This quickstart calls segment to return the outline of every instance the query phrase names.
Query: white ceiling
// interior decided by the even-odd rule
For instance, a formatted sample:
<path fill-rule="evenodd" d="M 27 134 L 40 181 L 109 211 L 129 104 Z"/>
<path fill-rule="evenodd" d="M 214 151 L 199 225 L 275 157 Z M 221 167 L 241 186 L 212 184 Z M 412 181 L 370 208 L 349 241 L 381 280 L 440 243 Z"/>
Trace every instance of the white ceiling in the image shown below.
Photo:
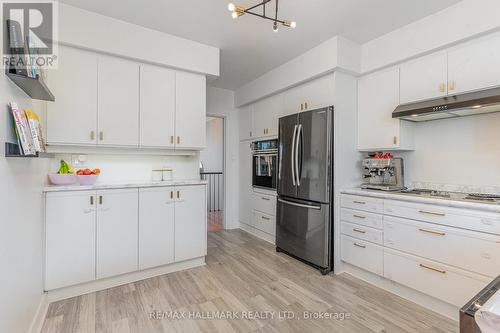
<path fill-rule="evenodd" d="M 62 2 L 132 23 L 221 48 L 221 76 L 209 84 L 217 87 L 235 90 L 272 69 L 290 60 L 326 40 L 337 35 L 341 35 L 359 43 L 363 43 L 459 2 L 458 0 L 281 0 L 279 13 L 282 18 L 297 21 L 297 28 L 293 30 L 283 26 L 278 33 L 272 33 L 271 22 L 247 15 L 233 21 L 226 5 L 232 1 L 238 4 L 249 6 L 261 2 L 259 0 L 97 0 L 59 0 Z"/>

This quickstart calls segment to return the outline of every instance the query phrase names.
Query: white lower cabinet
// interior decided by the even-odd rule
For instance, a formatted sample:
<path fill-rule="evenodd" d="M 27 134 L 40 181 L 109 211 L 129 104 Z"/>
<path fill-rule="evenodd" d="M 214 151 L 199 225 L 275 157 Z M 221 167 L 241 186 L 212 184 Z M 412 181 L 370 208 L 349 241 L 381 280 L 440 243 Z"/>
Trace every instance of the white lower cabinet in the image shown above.
<path fill-rule="evenodd" d="M 341 236 L 341 259 L 348 263 L 378 275 L 383 275 L 383 247 L 375 244 L 344 235 Z"/>
<path fill-rule="evenodd" d="M 147 188 L 139 190 L 139 269 L 145 269 L 168 264 L 174 262 L 174 237 L 175 209 L 174 188 L 167 188 Z"/>
<path fill-rule="evenodd" d="M 99 279 L 131 272 L 137 270 L 138 254 L 138 189 L 119 189 L 117 190 L 106 190 L 97 192 L 97 241 L 96 264 L 96 278 Z"/>
<path fill-rule="evenodd" d="M 177 262 L 204 256 L 207 254 L 207 246 L 206 205 L 206 193 L 205 186 L 184 186 L 175 188 L 175 261 Z"/>
<path fill-rule="evenodd" d="M 489 283 L 492 280 L 484 277 L 442 264 L 427 260 L 414 256 L 386 249 L 384 252 L 384 275 L 386 278 L 424 293 L 443 301 L 460 307 L 467 303 L 470 299 Z"/>
<path fill-rule="evenodd" d="M 45 290 L 52 290 L 141 270 L 205 256 L 207 252 L 206 199 L 206 185 L 195 185 L 171 187 L 116 189 L 93 191 L 70 191 L 47 193 L 45 197 Z"/>
<path fill-rule="evenodd" d="M 48 193 L 45 200 L 46 209 L 45 244 L 45 290 L 49 290 L 95 280 L 95 245 L 96 235 L 95 204 L 95 191 L 72 192 Z"/>
<path fill-rule="evenodd" d="M 253 222 L 252 226 L 257 229 L 266 233 L 274 236 L 276 233 L 276 217 L 274 216 L 259 212 L 260 211 L 254 211 L 254 215 Z"/>

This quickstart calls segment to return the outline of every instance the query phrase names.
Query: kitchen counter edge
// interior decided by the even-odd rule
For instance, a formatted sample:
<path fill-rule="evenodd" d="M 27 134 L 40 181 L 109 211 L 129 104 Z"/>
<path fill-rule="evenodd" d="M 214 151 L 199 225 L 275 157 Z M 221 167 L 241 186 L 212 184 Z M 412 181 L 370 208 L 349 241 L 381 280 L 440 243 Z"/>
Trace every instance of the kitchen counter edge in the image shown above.
<path fill-rule="evenodd" d="M 62 186 L 50 185 L 43 188 L 43 193 L 57 192 L 70 191 L 78 191 L 101 190 L 114 189 L 137 188 L 162 187 L 178 186 L 199 185 L 206 185 L 209 183 L 204 180 L 178 180 L 174 181 L 149 182 L 139 183 L 124 183 L 102 184 L 97 184 L 89 186 L 76 185 Z"/>
<path fill-rule="evenodd" d="M 387 192 L 373 190 L 369 190 L 357 188 L 353 188 L 351 189 L 344 189 L 340 191 L 343 194 L 363 196 L 385 199 L 419 203 L 430 204 L 448 207 L 478 210 L 487 212 L 500 213 L 500 205 L 460 201 L 456 200 L 433 198 L 427 198 L 408 195 L 403 193 Z"/>

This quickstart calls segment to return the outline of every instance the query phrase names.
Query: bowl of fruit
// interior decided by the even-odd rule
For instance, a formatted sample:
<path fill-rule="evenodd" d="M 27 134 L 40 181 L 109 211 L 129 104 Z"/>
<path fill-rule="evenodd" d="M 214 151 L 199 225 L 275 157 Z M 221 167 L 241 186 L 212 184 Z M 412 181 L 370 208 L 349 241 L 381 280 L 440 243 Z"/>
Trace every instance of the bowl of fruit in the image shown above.
<path fill-rule="evenodd" d="M 73 169 L 68 163 L 61 159 L 60 163 L 60 167 L 57 173 L 50 173 L 49 172 L 48 177 L 50 181 L 53 185 L 71 185 L 76 183 L 77 179 L 75 173 Z"/>
<path fill-rule="evenodd" d="M 96 168 L 97 169 L 82 169 L 77 171 L 76 174 L 77 179 L 80 185 L 94 185 L 96 182 L 100 173 L 100 169 Z"/>

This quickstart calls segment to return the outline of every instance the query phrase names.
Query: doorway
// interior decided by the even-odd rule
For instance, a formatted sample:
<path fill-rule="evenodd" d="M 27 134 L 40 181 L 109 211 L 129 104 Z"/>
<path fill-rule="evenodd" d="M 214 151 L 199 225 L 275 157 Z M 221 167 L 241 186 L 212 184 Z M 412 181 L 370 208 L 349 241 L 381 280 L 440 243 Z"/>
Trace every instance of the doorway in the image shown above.
<path fill-rule="evenodd" d="M 201 151 L 200 156 L 200 174 L 202 179 L 208 182 L 207 210 L 208 222 L 208 232 L 224 230 L 225 192 L 224 194 L 225 184 L 225 175 L 224 171 L 225 151 L 224 143 L 225 129 L 225 119 L 221 117 L 208 116 L 206 120 L 206 138 L 207 146 L 205 150 Z"/>

